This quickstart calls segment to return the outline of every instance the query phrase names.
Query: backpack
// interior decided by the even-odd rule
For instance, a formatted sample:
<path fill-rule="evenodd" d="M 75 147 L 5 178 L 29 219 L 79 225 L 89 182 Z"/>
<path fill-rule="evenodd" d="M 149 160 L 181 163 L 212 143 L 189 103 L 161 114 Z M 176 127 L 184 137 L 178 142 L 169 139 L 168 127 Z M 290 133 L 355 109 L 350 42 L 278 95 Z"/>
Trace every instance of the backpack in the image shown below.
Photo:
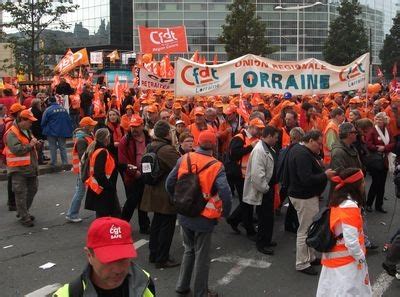
<path fill-rule="evenodd" d="M 82 182 L 85 183 L 88 178 L 89 178 L 90 174 L 90 159 L 88 156 L 87 152 L 86 152 L 82 155 L 80 163 L 80 177 Z"/>
<path fill-rule="evenodd" d="M 203 168 L 196 172 L 192 172 L 192 166 L 189 152 L 187 155 L 187 160 L 188 172 L 182 175 L 177 181 L 175 187 L 174 194 L 171 203 L 176 207 L 177 213 L 189 217 L 195 217 L 199 216 L 207 204 L 207 200 L 204 198 L 199 179 L 199 173 L 208 168 L 219 161 L 213 160 L 207 163 Z"/>
<path fill-rule="evenodd" d="M 329 207 L 323 207 L 319 212 L 313 219 L 312 223 L 308 229 L 307 233 L 306 244 L 310 247 L 314 249 L 319 252 L 327 252 L 331 250 L 335 245 L 337 240 L 343 237 L 343 234 L 340 234 L 337 238 L 333 233 L 330 228 L 330 215 L 331 211 Z"/>
<path fill-rule="evenodd" d="M 157 154 L 157 152 L 164 146 L 168 144 L 164 143 L 154 148 L 150 143 L 147 147 L 146 152 L 142 157 L 141 161 L 142 177 L 144 184 L 149 185 L 156 185 L 161 179 L 163 175 L 161 171 Z"/>

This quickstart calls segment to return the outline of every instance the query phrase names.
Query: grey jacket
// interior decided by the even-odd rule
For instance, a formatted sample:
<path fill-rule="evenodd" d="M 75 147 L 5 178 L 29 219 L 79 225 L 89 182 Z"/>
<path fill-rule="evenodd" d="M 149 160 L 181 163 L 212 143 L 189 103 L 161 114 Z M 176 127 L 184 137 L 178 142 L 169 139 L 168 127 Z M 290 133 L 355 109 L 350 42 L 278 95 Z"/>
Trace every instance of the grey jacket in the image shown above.
<path fill-rule="evenodd" d="M 38 176 L 38 161 L 37 154 L 34 148 L 29 144 L 22 144 L 15 134 L 10 130 L 7 132 L 6 143 L 10 151 L 14 154 L 18 156 L 22 156 L 29 152 L 31 159 L 31 163 L 29 166 L 11 167 L 7 167 L 7 174 L 10 175 L 17 173 L 26 176 Z M 30 132 L 28 129 L 26 138 L 30 141 L 32 138 L 31 130 Z M 19 129 L 16 123 L 12 124 Z M 21 129 L 22 134 L 26 135 Z"/>
<path fill-rule="evenodd" d="M 250 155 L 246 171 L 243 194 L 243 202 L 252 205 L 261 205 L 262 201 L 263 195 L 268 192 L 270 188 L 269 183 L 272 177 L 274 168 L 274 160 L 272 155 L 266 145 L 263 141 L 259 141 L 252 151 Z"/>
<path fill-rule="evenodd" d="M 360 160 L 358 152 L 353 145 L 348 146 L 340 140 L 341 141 L 335 142 L 332 146 L 331 155 L 331 159 L 330 168 L 334 170 L 341 168 L 358 168 L 362 169 L 362 164 Z"/>

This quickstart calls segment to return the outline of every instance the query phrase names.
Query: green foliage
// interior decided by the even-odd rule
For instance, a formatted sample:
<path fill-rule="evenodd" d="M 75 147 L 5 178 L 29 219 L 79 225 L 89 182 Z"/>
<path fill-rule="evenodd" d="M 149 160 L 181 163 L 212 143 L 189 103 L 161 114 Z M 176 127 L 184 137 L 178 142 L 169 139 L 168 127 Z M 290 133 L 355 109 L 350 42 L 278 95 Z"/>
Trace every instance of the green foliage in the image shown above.
<path fill-rule="evenodd" d="M 270 46 L 265 36 L 266 32 L 266 24 L 261 21 L 260 17 L 256 16 L 256 8 L 251 0 L 234 0 L 233 3 L 228 6 L 230 12 L 226 17 L 226 24 L 222 26 L 223 31 L 220 37 L 220 41 L 225 44 L 225 49 L 230 60 L 247 54 L 253 54 L 263 56 L 270 54 L 276 51 L 276 49 Z"/>
<path fill-rule="evenodd" d="M 398 68 L 400 65 L 400 13 L 397 13 L 396 17 L 393 20 L 393 25 L 390 30 L 390 34 L 387 34 L 384 43 L 383 47 L 379 55 L 382 65 L 383 71 L 386 77 L 392 77 L 392 71 L 393 65 L 397 62 Z"/>
<path fill-rule="evenodd" d="M 325 60 L 330 63 L 336 65 L 346 65 L 365 53 L 369 51 L 368 41 L 368 37 L 365 30 L 363 21 L 357 18 L 362 12 L 361 6 L 358 0 L 342 0 L 340 5 L 338 8 L 339 15 L 330 25 L 329 34 L 323 52 Z"/>
<path fill-rule="evenodd" d="M 63 19 L 64 15 L 75 11 L 79 7 L 66 2 L 58 2 L 30 0 L 32 1 L 6 2 L 0 5 L 0 9 L 10 15 L 10 21 L 2 24 L 4 28 L 17 29 L 19 33 L 2 36 L 2 40 L 11 44 L 15 58 L 15 63 L 8 66 L 14 68 L 19 72 L 29 73 L 32 79 L 39 75 L 43 54 L 48 52 L 41 36 L 44 31 L 51 26 L 54 29 L 65 29 L 69 27 Z"/>

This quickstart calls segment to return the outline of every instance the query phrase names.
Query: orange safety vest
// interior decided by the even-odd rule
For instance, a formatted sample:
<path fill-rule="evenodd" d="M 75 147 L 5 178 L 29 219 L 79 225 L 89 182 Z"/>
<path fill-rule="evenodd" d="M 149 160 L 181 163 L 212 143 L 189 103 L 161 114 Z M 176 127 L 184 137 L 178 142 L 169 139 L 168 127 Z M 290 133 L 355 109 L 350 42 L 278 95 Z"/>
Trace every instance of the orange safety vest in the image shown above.
<path fill-rule="evenodd" d="M 194 123 L 188 127 L 189 132 L 193 135 L 194 139 L 193 147 L 196 148 L 199 146 L 198 142 L 199 136 L 202 131 L 208 130 L 212 132 L 216 132 L 215 131 L 211 126 L 207 124 L 207 129 L 203 130 L 199 130 L 196 124 Z"/>
<path fill-rule="evenodd" d="M 204 199 L 206 199 L 207 203 L 201 214 L 204 217 L 210 219 L 217 219 L 221 217 L 222 213 L 222 201 L 217 192 L 214 196 L 212 193 L 212 189 L 217 176 L 222 166 L 222 163 L 218 161 L 218 162 L 201 171 L 198 176 L 201 188 L 203 193 Z M 216 159 L 213 157 L 209 156 L 198 153 L 187 153 L 190 154 L 190 160 L 193 168 L 192 171 L 194 172 L 199 171 L 211 161 Z M 182 158 L 180 166 L 178 170 L 178 179 L 184 174 L 188 173 L 187 155 Z"/>
<path fill-rule="evenodd" d="M 245 154 L 239 162 L 240 167 L 241 165 L 241 169 L 242 177 L 245 178 L 246 170 L 247 170 L 247 166 L 250 155 L 250 153 L 246 154 L 246 156 Z M 259 139 L 255 137 L 248 138 L 248 137 L 243 135 L 243 133 L 240 133 L 236 135 L 233 137 L 238 137 L 242 139 L 243 142 L 244 140 L 244 147 L 246 147 L 250 145 L 255 141 Z"/>
<path fill-rule="evenodd" d="M 85 181 L 85 184 L 94 192 L 99 195 L 103 192 L 103 187 L 100 186 L 94 176 L 94 168 L 96 159 L 98 155 L 102 150 L 106 150 L 107 156 L 105 166 L 105 174 L 108 179 L 112 176 L 111 175 L 115 168 L 115 162 L 113 158 L 110 153 L 106 149 L 102 148 L 99 148 L 93 152 L 92 156 L 91 156 L 89 165 L 90 167 L 89 174 L 90 174 L 89 178 Z"/>
<path fill-rule="evenodd" d="M 6 143 L 3 153 L 6 157 L 6 161 L 7 167 L 16 167 L 27 166 L 31 165 L 31 158 L 30 151 L 29 151 L 23 155 L 16 155 L 12 153 Z M 7 134 L 11 132 L 15 134 L 19 141 L 24 145 L 28 145 L 30 142 L 29 138 L 24 134 L 14 125 L 7 131 Z M 35 148 L 34 149 L 36 152 Z"/>
<path fill-rule="evenodd" d="M 331 152 L 328 147 L 327 144 L 327 140 L 326 136 L 328 131 L 331 129 L 338 135 L 339 133 L 339 128 L 337 124 L 330 120 L 324 131 L 323 136 L 323 145 L 324 159 L 324 163 L 326 164 L 330 164 L 331 158 Z"/>
<path fill-rule="evenodd" d="M 356 207 L 347 208 L 335 207 L 331 207 L 330 220 L 331 231 L 334 232 L 334 227 L 339 221 L 357 228 L 359 235 L 358 239 L 360 244 L 365 254 L 366 252 L 364 242 L 363 225 L 360 208 Z M 342 239 L 338 240 L 336 244 L 329 253 L 323 253 L 321 263 L 322 265 L 333 268 L 343 266 L 356 261 L 350 254 L 346 246 L 345 245 L 343 237 Z"/>
<path fill-rule="evenodd" d="M 289 146 L 290 145 L 290 141 L 291 141 L 289 133 L 288 134 L 285 128 L 286 127 L 283 127 L 282 130 L 282 148 L 285 148 Z"/>
<path fill-rule="evenodd" d="M 78 152 L 76 147 L 78 139 L 76 138 L 74 142 L 74 144 L 72 152 L 72 172 L 75 174 L 79 174 L 80 172 L 80 160 Z M 85 139 L 89 145 L 93 142 L 93 138 L 88 136 L 84 138 Z"/>

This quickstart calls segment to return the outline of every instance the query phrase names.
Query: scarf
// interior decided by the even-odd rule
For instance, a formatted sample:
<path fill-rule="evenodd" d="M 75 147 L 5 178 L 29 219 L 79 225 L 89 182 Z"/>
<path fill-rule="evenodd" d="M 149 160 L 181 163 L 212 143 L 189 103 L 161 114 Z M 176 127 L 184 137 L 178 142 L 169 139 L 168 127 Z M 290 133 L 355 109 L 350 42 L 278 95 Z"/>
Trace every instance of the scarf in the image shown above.
<path fill-rule="evenodd" d="M 375 124 L 375 128 L 377 132 L 379 135 L 379 136 L 385 145 L 388 145 L 390 141 L 390 137 L 387 129 L 385 126 L 385 134 L 383 134 L 382 130 L 376 125 Z"/>

